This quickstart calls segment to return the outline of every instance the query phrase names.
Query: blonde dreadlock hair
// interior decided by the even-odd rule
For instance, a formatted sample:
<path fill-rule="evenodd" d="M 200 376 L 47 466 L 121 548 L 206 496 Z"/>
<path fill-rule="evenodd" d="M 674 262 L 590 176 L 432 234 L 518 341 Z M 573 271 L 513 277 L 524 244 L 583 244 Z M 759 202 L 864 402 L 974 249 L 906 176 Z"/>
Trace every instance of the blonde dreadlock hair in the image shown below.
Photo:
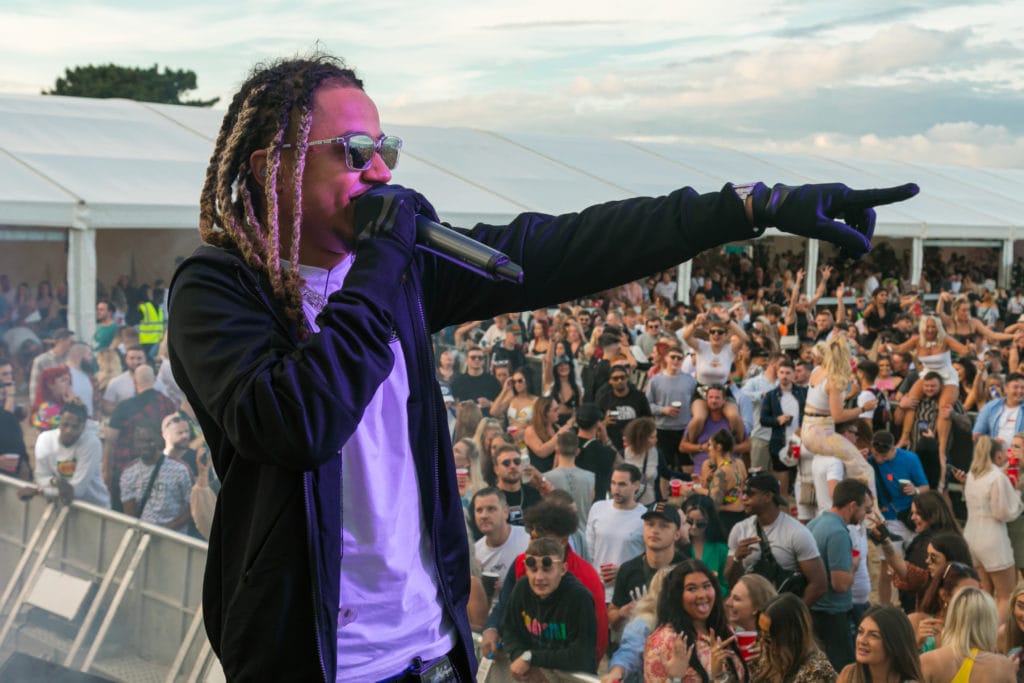
<path fill-rule="evenodd" d="M 285 138 L 291 128 L 295 131 L 294 151 L 295 169 L 292 188 L 294 206 L 287 260 L 297 265 L 302 215 L 302 180 L 308 147 L 315 91 L 324 84 L 363 89 L 362 81 L 340 59 L 319 53 L 306 58 L 298 58 L 257 65 L 233 99 L 223 121 L 208 167 L 200 199 L 199 229 L 202 240 L 211 245 L 238 250 L 251 267 L 265 272 L 270 280 L 274 297 L 281 302 L 289 319 L 295 323 L 301 337 L 307 337 L 310 331 L 302 311 L 301 278 L 297 267 L 285 270 L 281 267 L 281 234 L 279 222 L 278 177 Z M 249 165 L 250 154 L 261 149 L 267 149 L 266 186 L 254 178 Z M 261 207 L 252 198 L 265 197 Z"/>

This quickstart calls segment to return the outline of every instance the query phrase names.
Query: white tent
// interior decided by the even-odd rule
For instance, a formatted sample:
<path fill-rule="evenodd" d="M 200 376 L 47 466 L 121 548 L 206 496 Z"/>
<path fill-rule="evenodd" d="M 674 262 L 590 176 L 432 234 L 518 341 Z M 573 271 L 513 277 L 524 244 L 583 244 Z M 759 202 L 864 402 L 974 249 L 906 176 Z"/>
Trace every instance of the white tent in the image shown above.
<path fill-rule="evenodd" d="M 877 235 L 912 239 L 912 278 L 917 280 L 927 240 L 958 240 L 1003 247 L 1002 279 L 1011 264 L 1013 240 L 1020 237 L 1024 204 L 1018 189 L 1024 185 L 1024 169 L 984 169 L 751 152 L 717 147 L 495 132 L 478 130 L 386 125 L 385 129 L 406 141 L 394 181 L 417 188 L 430 198 L 443 219 L 460 226 L 483 222 L 503 223 L 522 211 L 557 213 L 577 210 L 594 203 L 637 195 L 660 195 L 686 184 L 702 191 L 715 191 L 725 183 L 758 180 L 792 183 L 839 181 L 858 188 L 917 182 L 923 191 L 914 201 L 880 209 Z M 127 229 L 197 229 L 199 191 L 223 111 L 129 101 L 41 96 L 0 95 L 0 239 L 15 241 L 67 231 L 70 326 L 87 339 L 92 333 L 96 270 L 96 231 Z M 811 241 L 807 259 L 817 262 L 817 244 Z"/>

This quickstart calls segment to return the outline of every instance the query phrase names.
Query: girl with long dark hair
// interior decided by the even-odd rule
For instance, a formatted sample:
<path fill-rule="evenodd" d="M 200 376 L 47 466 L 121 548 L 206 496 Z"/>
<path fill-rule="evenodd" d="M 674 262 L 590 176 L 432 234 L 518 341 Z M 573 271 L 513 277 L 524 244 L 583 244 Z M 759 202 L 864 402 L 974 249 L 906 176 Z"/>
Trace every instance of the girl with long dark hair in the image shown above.
<path fill-rule="evenodd" d="M 861 620 L 856 634 L 856 662 L 845 667 L 838 678 L 838 683 L 887 683 L 894 680 L 899 683 L 920 681 L 922 677 L 917 649 L 914 642 L 914 634 L 908 618 L 898 607 L 878 605 L 869 609 Z"/>
<path fill-rule="evenodd" d="M 657 616 L 658 628 L 648 637 L 644 652 L 644 682 L 649 683 L 666 683 L 671 678 L 681 678 L 684 683 L 708 683 L 728 671 L 733 681 L 746 681 L 746 675 L 739 651 L 731 634 L 726 617 L 718 579 L 706 564 L 692 559 L 680 563 L 667 577 L 658 601 Z M 673 659 L 686 671 L 669 671 L 669 659 Z M 681 648 L 686 654 L 684 664 L 680 663 L 676 651 Z"/>

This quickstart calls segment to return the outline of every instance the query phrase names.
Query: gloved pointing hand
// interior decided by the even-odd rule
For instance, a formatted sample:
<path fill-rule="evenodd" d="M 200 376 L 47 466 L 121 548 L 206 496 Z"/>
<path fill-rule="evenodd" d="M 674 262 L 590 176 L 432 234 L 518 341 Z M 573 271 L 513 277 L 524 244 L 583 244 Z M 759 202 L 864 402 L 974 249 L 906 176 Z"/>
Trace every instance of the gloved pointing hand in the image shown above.
<path fill-rule="evenodd" d="M 789 233 L 815 239 L 827 240 L 840 246 L 840 257 L 858 259 L 870 250 L 876 219 L 874 207 L 906 200 L 919 193 L 918 185 L 911 183 L 895 187 L 864 190 L 854 190 L 840 183 L 793 186 L 777 184 L 770 188 L 758 182 L 751 190 L 754 226 L 761 228 L 772 226 Z"/>

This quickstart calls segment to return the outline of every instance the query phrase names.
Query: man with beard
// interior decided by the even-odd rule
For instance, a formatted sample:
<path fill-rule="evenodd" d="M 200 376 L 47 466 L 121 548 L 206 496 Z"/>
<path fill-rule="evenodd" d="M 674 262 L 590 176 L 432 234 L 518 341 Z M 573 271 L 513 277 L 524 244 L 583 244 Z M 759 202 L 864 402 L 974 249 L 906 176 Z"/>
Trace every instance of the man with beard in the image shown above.
<path fill-rule="evenodd" d="M 531 486 L 524 486 L 522 482 L 522 459 L 520 453 L 516 447 L 510 444 L 503 444 L 496 449 L 493 458 L 493 464 L 497 487 L 505 496 L 507 503 L 509 523 L 519 526 L 523 526 L 523 513 L 529 507 L 541 501 L 540 493 Z"/>
<path fill-rule="evenodd" d="M 856 479 L 843 479 L 834 489 L 832 507 L 811 521 L 807 528 L 812 534 L 828 572 L 827 592 L 811 608 L 815 636 L 823 645 L 826 653 L 834 668 L 840 670 L 854 660 L 853 641 L 851 637 L 850 616 L 853 606 L 851 589 L 853 585 L 853 547 L 848 525 L 860 525 L 873 508 L 873 498 L 866 484 Z"/>
<path fill-rule="evenodd" d="M 475 554 L 483 572 L 496 574 L 498 578 L 493 590 L 494 594 L 500 593 L 503 579 L 517 557 L 526 550 L 530 537 L 523 527 L 508 524 L 508 506 L 504 493 L 497 488 L 487 487 L 475 492 L 470 505 L 474 516 L 474 523 L 483 536 L 475 542 Z"/>
<path fill-rule="evenodd" d="M 597 392 L 597 404 L 605 413 L 607 431 L 614 447 L 621 452 L 624 448 L 623 436 L 626 426 L 635 418 L 652 416 L 651 409 L 646 396 L 629 382 L 627 370 L 624 366 L 616 366 L 611 368 L 607 384 Z"/>
<path fill-rule="evenodd" d="M 647 509 L 636 501 L 641 478 L 640 470 L 636 466 L 626 463 L 619 463 L 614 467 L 611 479 L 611 500 L 597 501 L 591 508 L 587 526 L 587 546 L 591 554 L 591 563 L 598 572 L 605 586 L 605 602 L 611 602 L 617 574 L 622 563 L 643 551 L 643 526 L 641 517 Z"/>
<path fill-rule="evenodd" d="M 728 536 L 729 554 L 726 561 L 725 574 L 731 588 L 744 573 L 754 573 L 761 558 L 760 535 L 763 534 L 778 565 L 787 572 L 799 571 L 808 582 L 801 598 L 807 606 L 813 605 L 826 591 L 826 573 L 814 537 L 801 523 L 782 511 L 789 503 L 781 496 L 778 480 L 768 472 L 754 472 L 747 478 L 742 495 L 744 510 L 750 517 L 736 524 Z"/>

